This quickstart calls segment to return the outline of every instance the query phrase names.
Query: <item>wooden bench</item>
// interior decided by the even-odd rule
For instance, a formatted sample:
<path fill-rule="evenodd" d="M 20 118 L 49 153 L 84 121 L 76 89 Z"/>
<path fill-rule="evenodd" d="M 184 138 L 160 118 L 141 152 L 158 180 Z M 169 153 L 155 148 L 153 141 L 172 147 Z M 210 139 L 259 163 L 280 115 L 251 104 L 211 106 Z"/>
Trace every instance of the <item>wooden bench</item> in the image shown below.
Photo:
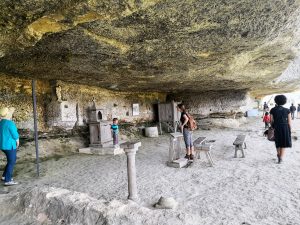
<path fill-rule="evenodd" d="M 202 146 L 203 142 L 204 143 L 206 139 L 206 137 L 198 137 L 193 143 L 193 144 L 195 147 L 199 147 Z"/>
<path fill-rule="evenodd" d="M 212 167 L 214 164 L 214 163 L 211 156 L 210 152 L 212 148 L 212 144 L 206 143 L 206 137 L 199 137 L 193 142 L 195 153 L 194 161 L 196 161 L 198 157 L 199 160 L 200 158 L 200 151 L 205 152 L 205 154 L 208 160 Z"/>
<path fill-rule="evenodd" d="M 245 140 L 246 139 L 246 135 L 238 135 L 233 144 L 234 146 L 235 144 L 235 151 L 234 158 L 237 158 L 237 153 L 239 149 L 242 153 L 242 158 L 245 158 L 244 148 L 245 149 L 247 148 Z"/>

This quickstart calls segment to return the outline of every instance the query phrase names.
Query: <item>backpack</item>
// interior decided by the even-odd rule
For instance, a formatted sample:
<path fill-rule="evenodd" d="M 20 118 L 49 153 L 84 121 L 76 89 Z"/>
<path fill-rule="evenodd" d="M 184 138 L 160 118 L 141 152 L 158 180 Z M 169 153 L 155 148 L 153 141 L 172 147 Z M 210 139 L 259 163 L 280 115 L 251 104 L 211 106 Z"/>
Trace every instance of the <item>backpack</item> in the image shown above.
<path fill-rule="evenodd" d="M 270 141 L 275 141 L 275 137 L 274 130 L 271 126 L 268 130 L 267 135 L 267 139 Z"/>
<path fill-rule="evenodd" d="M 192 131 L 197 129 L 197 122 L 194 120 L 193 116 L 189 115 L 191 114 L 186 113 L 186 114 L 188 118 L 188 122 L 187 123 L 188 129 Z"/>

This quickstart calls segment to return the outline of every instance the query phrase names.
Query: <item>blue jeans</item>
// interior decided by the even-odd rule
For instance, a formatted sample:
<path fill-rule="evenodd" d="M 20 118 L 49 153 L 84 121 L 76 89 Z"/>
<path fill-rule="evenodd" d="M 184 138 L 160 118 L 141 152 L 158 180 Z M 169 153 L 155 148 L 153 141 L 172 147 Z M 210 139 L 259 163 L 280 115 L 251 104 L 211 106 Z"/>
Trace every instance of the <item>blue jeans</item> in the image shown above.
<path fill-rule="evenodd" d="M 2 150 L 5 154 L 7 159 L 7 163 L 5 167 L 4 172 L 2 176 L 5 177 L 5 182 L 7 182 L 11 181 L 12 176 L 14 167 L 16 162 L 16 149 L 12 150 Z"/>
<path fill-rule="evenodd" d="M 183 133 L 184 141 L 187 149 L 188 148 L 193 147 L 192 136 L 193 132 L 188 129 L 189 128 L 185 128 L 183 129 Z"/>
<path fill-rule="evenodd" d="M 118 134 L 113 132 L 113 145 L 115 145 L 119 144 L 118 139 Z"/>

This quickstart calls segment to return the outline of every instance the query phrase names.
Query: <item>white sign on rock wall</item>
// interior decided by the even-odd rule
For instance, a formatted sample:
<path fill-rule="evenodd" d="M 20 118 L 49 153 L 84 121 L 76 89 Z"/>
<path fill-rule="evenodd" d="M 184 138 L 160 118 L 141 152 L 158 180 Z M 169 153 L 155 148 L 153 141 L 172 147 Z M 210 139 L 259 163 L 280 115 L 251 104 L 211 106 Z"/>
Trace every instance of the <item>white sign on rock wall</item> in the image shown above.
<path fill-rule="evenodd" d="M 138 116 L 139 114 L 139 105 L 140 104 L 136 103 L 132 105 L 132 115 L 134 116 Z"/>

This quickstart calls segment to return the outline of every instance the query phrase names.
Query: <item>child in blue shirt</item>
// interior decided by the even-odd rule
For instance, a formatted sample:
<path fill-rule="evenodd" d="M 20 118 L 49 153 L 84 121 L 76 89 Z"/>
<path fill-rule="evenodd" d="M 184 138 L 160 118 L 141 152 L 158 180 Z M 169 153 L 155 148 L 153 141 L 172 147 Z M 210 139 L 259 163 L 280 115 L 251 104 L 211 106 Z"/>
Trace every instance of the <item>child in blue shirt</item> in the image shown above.
<path fill-rule="evenodd" d="M 118 140 L 118 135 L 119 131 L 118 120 L 117 118 L 113 118 L 113 125 L 112 123 L 111 127 L 113 138 L 113 143 L 114 147 L 117 147 L 119 143 Z"/>

